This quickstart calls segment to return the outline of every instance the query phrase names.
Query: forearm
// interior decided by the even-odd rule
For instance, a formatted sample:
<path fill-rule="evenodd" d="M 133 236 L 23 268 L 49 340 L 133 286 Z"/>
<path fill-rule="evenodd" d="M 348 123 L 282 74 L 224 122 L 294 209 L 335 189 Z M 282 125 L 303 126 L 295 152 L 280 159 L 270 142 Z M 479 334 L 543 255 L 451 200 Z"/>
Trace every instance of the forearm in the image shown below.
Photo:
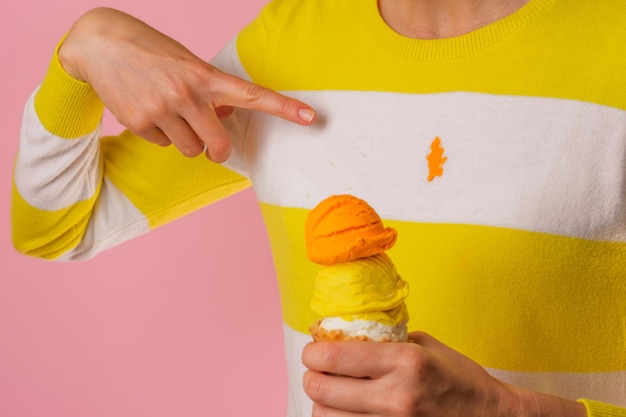
<path fill-rule="evenodd" d="M 514 394 L 512 399 L 518 403 L 513 408 L 517 411 L 513 415 L 517 417 L 587 417 L 587 412 L 585 407 L 582 403 L 558 397 L 516 387 L 508 387 Z"/>

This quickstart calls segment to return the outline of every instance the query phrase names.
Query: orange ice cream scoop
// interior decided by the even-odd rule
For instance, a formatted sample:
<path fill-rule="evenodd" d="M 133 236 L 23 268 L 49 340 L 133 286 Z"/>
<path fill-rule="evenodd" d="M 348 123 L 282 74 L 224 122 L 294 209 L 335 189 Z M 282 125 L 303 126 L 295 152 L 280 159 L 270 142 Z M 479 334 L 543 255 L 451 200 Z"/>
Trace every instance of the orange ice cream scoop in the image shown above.
<path fill-rule="evenodd" d="M 395 244 L 397 233 L 395 229 L 383 226 L 382 220 L 373 208 L 365 201 L 350 195 L 335 195 L 325 199 L 309 212 L 305 227 L 305 239 L 307 255 L 310 260 L 322 265 L 328 265 L 355 260 L 361 258 L 378 254 L 388 250 Z"/>

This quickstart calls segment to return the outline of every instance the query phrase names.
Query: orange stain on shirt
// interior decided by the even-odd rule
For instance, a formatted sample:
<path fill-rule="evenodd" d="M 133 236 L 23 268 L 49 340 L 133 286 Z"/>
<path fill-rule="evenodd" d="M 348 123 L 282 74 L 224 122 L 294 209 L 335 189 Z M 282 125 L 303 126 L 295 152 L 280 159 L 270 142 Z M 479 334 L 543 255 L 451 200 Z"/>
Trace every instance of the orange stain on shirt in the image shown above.
<path fill-rule="evenodd" d="M 441 147 L 441 141 L 439 137 L 436 137 L 431 145 L 431 152 L 426 158 L 428 162 L 429 171 L 428 180 L 430 182 L 436 177 L 442 176 L 443 172 L 443 165 L 448 158 L 443 156 L 444 151 L 445 151 L 443 147 Z"/>

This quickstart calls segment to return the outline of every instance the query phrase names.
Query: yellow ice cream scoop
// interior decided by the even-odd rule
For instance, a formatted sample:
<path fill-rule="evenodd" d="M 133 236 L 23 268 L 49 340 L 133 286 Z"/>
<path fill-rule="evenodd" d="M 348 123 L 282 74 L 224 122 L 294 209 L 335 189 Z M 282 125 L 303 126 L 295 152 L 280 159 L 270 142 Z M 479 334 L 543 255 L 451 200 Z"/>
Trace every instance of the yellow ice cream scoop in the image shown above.
<path fill-rule="evenodd" d="M 404 325 L 408 322 L 409 316 L 406 305 L 404 302 L 390 310 L 370 312 L 347 316 L 340 316 L 341 319 L 347 322 L 361 321 L 376 322 L 383 325 L 392 326 L 397 326 Z"/>
<path fill-rule="evenodd" d="M 392 261 L 386 254 L 382 253 L 377 255 L 323 267 L 318 273 L 310 308 L 323 317 L 336 316 L 345 317 L 392 310 L 403 303 L 408 294 L 408 285 L 398 274 Z"/>

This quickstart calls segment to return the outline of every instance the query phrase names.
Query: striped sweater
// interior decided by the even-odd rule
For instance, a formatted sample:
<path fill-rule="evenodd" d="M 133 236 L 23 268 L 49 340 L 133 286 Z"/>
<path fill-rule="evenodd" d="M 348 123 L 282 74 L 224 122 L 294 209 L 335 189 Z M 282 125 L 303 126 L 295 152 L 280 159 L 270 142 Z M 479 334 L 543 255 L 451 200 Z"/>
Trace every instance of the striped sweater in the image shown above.
<path fill-rule="evenodd" d="M 258 198 L 270 238 L 280 288 L 290 383 L 289 416 L 309 416 L 311 404 L 301 389 L 300 351 L 310 339 L 306 327 L 317 319 L 309 306 L 317 267 L 305 259 L 303 234 L 306 211 L 331 194 L 350 193 L 367 200 L 400 235 L 390 254 L 411 290 L 407 303 L 411 317 L 409 329 L 426 331 L 481 364 L 495 376 L 510 383 L 584 402 L 591 416 L 626 416 L 626 326 L 626 4 L 621 0 L 531 0 L 514 14 L 474 32 L 454 38 L 421 41 L 400 36 L 383 23 L 374 0 L 275 0 L 214 59 L 214 64 L 231 73 L 301 99 L 316 108 L 319 118 L 314 127 L 298 126 L 276 118 L 238 109 L 226 123 L 234 143 L 234 155 L 223 165 L 183 157 L 173 148 L 156 147 L 126 131 L 117 137 L 99 137 L 103 106 L 89 85 L 73 80 L 61 67 L 55 54 L 44 81 L 27 103 L 14 179 L 13 222 L 15 246 L 22 252 L 49 259 L 83 259 L 252 185 Z"/>

